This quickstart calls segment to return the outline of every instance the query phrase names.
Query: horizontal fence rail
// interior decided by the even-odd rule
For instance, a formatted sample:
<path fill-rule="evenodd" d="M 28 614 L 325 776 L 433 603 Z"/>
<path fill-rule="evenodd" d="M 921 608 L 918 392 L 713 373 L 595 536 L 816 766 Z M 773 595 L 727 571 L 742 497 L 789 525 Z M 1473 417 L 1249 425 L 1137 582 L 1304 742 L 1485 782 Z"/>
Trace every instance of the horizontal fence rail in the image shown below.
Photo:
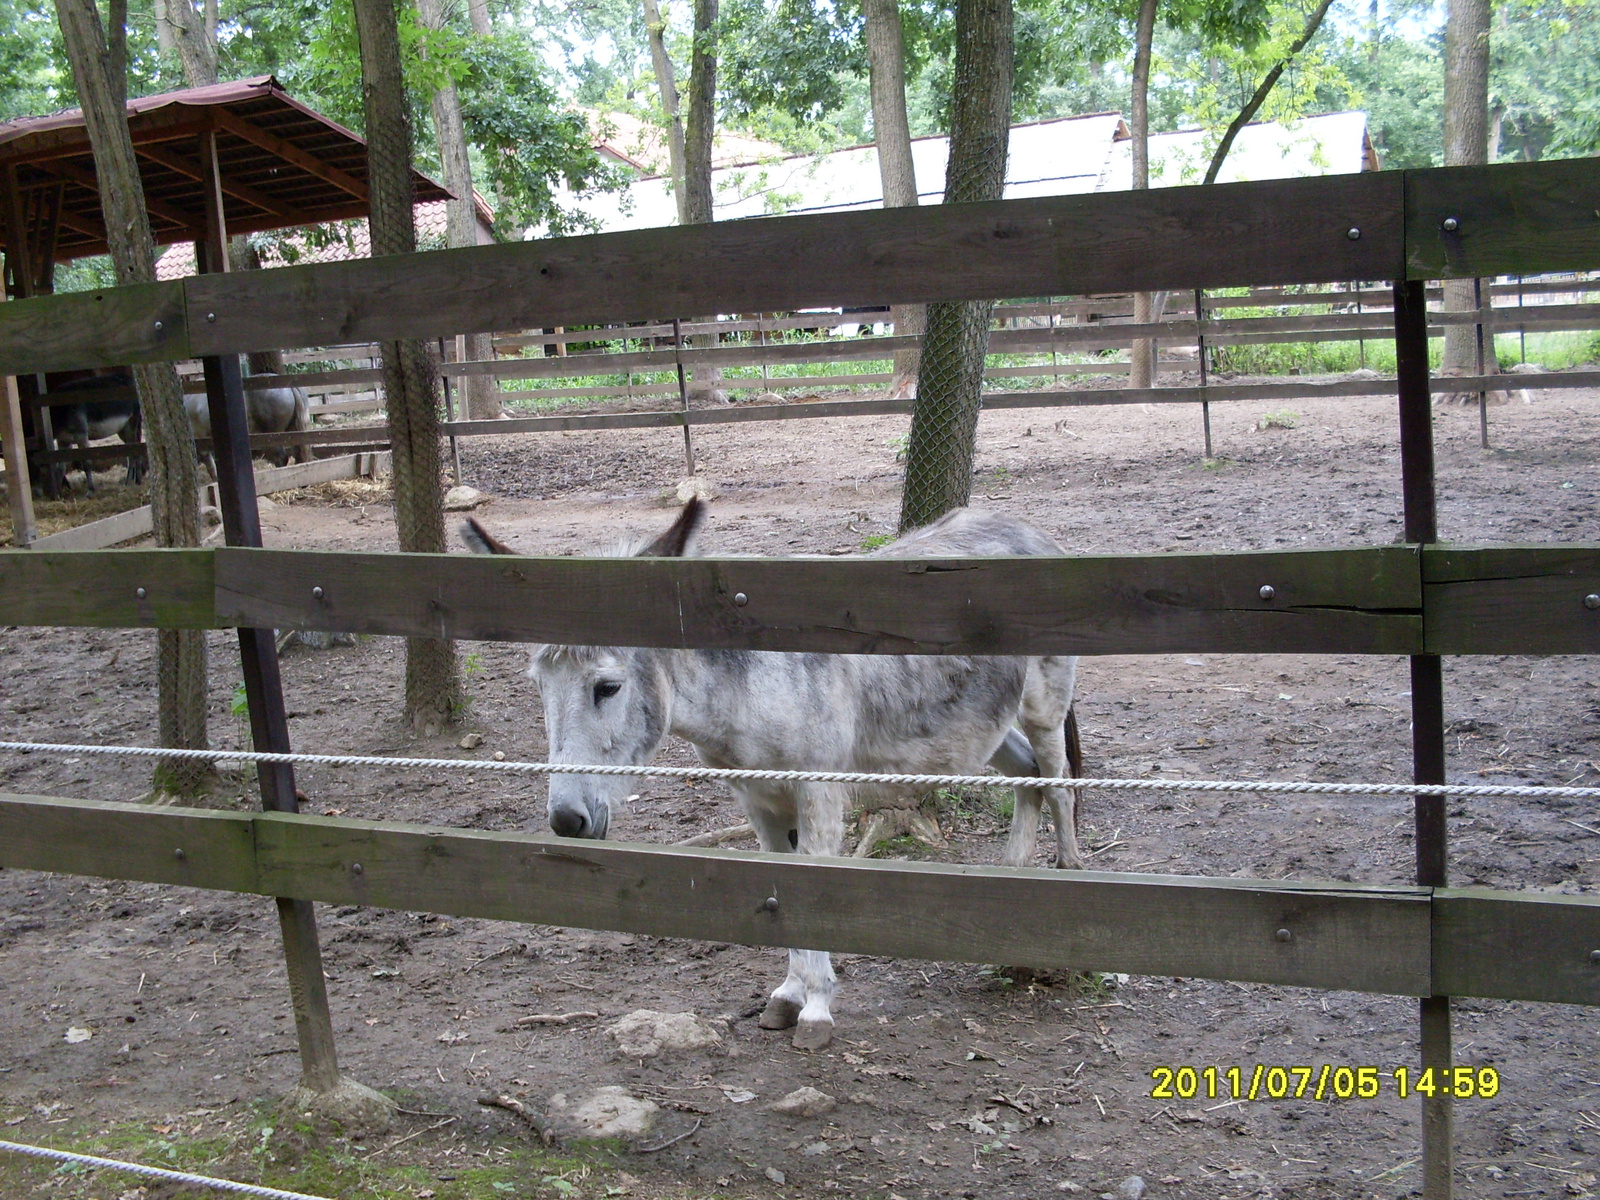
<path fill-rule="evenodd" d="M 506 244 L 266 271 L 201 276 L 182 281 L 26 300 L 0 306 L 0 374 L 181 359 L 212 354 L 611 321 L 660 321 L 665 315 L 953 300 L 1380 279 L 1466 277 L 1585 268 L 1600 258 L 1600 164 L 1593 159 L 1354 175 L 752 220 Z"/>
<path fill-rule="evenodd" d="M 1154 654 L 1159 653 L 1600 654 L 1600 546 L 1398 547 L 1193 554 L 909 560 L 860 558 L 556 558 L 264 550 L 0 551 L 0 613 L 17 625 L 196 628 L 244 626 L 464 639 L 844 653 L 943 654 Z"/>
<path fill-rule="evenodd" d="M 1600 896 L 1537 897 L 1476 890 L 1302 883 L 844 859 L 804 859 L 748 852 L 657 847 L 275 813 L 235 813 L 0 794 L 0 866 L 472 917 L 785 947 L 812 947 L 893 957 L 1119 971 L 1418 996 L 1438 994 L 1600 1004 L 1600 969 L 1589 957 L 1600 941 Z"/>
<path fill-rule="evenodd" d="M 441 422 L 442 434 L 463 437 L 583 430 L 669 428 L 845 417 L 911 414 L 913 399 L 865 399 L 720 406 L 708 408 L 588 413 Z M 1141 404 L 1187 404 L 1394 396 L 1398 384 L 1391 378 L 1320 381 L 1290 378 L 1272 383 L 1025 391 L 984 393 L 982 404 L 985 411 L 1090 407 Z M 1600 386 L 1600 370 L 1433 378 L 1429 384 L 1436 394 L 1580 389 Z M 328 446 L 344 450 L 386 448 L 389 442 L 388 426 L 371 424 L 293 433 L 253 434 L 249 440 L 252 451 L 299 446 Z M 145 446 L 116 444 L 48 452 L 42 460 L 69 463 L 144 460 Z"/>

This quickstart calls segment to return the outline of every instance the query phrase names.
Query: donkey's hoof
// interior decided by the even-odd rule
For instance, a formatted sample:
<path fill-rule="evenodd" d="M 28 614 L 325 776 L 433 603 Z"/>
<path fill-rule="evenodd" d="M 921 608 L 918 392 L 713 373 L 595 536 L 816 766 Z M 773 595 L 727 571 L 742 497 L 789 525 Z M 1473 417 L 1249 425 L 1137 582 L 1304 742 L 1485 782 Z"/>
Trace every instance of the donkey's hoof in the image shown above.
<path fill-rule="evenodd" d="M 1056 869 L 1073 870 L 1083 870 L 1085 863 L 1081 856 L 1073 858 L 1069 858 L 1062 856 L 1058 856 L 1054 864 Z"/>
<path fill-rule="evenodd" d="M 830 1044 L 834 1031 L 834 1022 L 827 1018 L 821 1019 L 809 1018 L 798 1022 L 792 1041 L 795 1048 L 803 1050 L 819 1050 Z"/>
<path fill-rule="evenodd" d="M 762 1029 L 779 1030 L 792 1028 L 797 1024 L 801 1007 L 798 1003 L 777 997 L 771 997 L 757 1022 Z"/>

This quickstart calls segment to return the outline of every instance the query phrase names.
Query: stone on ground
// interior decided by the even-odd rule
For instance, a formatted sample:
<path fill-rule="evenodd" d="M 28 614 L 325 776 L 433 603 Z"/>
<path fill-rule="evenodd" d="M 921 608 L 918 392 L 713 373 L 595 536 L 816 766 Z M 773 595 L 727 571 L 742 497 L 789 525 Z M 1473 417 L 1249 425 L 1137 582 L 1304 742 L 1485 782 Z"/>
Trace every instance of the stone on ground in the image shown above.
<path fill-rule="evenodd" d="M 713 1025 L 692 1013 L 663 1013 L 651 1010 L 637 1010 L 624 1017 L 605 1031 L 615 1041 L 620 1055 L 629 1058 L 653 1057 L 665 1053 L 678 1053 L 709 1048 L 721 1044 L 721 1035 Z"/>
<path fill-rule="evenodd" d="M 806 1085 L 794 1091 L 771 1104 L 770 1110 L 783 1115 L 805 1117 L 815 1117 L 828 1113 L 838 1106 L 835 1097 Z"/>

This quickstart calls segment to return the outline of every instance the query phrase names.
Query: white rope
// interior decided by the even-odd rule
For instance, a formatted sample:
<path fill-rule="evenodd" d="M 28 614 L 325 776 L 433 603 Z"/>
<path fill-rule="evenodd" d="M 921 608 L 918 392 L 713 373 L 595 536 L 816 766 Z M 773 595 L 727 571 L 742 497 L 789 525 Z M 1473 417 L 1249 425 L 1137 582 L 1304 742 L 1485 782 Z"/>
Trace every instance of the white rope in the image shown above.
<path fill-rule="evenodd" d="M 325 1200 L 309 1194 L 226 1180 L 49 1148 L 0 1140 L 0 1149 L 70 1163 L 76 1163 L 164 1180 L 207 1187 L 217 1190 L 266 1197 L 276 1200 Z"/>
<path fill-rule="evenodd" d="M 0 750 L 117 755 L 340 766 L 371 766 L 524 773 L 720 780 L 872 784 L 925 788 L 993 785 L 1135 791 L 1139 790 L 1371 796 L 1532 797 L 1600 800 L 1600 787 L 1386 783 L 1324 783 L 1304 781 L 1271 781 L 988 776 L 984 775 L 943 775 L 688 767 L 560 764 L 535 762 L 207 750 L 0 741 Z"/>

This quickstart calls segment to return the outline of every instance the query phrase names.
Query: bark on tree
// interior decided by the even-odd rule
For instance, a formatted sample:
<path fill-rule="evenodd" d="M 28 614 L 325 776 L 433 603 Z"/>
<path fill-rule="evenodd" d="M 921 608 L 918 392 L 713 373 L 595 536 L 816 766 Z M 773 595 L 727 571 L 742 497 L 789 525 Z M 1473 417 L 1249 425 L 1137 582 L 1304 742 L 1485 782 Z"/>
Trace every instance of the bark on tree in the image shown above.
<path fill-rule="evenodd" d="M 685 223 L 708 223 L 714 220 L 711 176 L 715 115 L 715 98 L 717 62 L 714 27 L 718 16 L 719 0 L 694 0 L 694 33 L 685 139 Z"/>
<path fill-rule="evenodd" d="M 436 90 L 431 99 L 431 109 L 446 188 L 456 197 L 447 202 L 447 245 L 454 248 L 478 245 L 478 225 L 466 133 L 459 97 L 453 85 Z M 476 375 L 459 378 L 459 391 L 468 418 L 493 419 L 502 415 L 498 385 L 491 376 Z M 445 28 L 444 0 L 417 0 L 418 13 L 423 27 L 434 30 Z M 491 334 L 469 334 L 465 340 L 467 357 L 475 361 L 489 360 L 494 354 Z"/>
<path fill-rule="evenodd" d="M 685 133 L 683 222 L 687 224 L 709 223 L 715 220 L 712 183 L 712 154 L 714 139 L 717 60 L 715 34 L 719 0 L 695 0 L 693 42 Z M 728 397 L 721 387 L 722 375 L 720 367 L 696 364 L 691 370 L 690 386 L 692 394 L 703 403 L 725 403 Z M 691 343 L 715 344 L 715 334 L 691 339 Z"/>
<path fill-rule="evenodd" d="M 1141 0 L 1137 16 L 1135 53 L 1130 106 L 1132 179 L 1131 186 L 1135 191 L 1149 188 L 1149 136 L 1148 91 L 1157 0 Z M 1153 385 L 1156 375 L 1156 342 L 1150 339 L 1137 339 L 1131 345 L 1129 384 L 1130 388 L 1146 388 Z M 1147 324 L 1159 318 L 1156 294 L 1140 292 L 1134 295 L 1133 320 L 1135 324 Z"/>
<path fill-rule="evenodd" d="M 175 51 L 179 57 L 187 85 L 193 87 L 213 85 L 218 81 L 219 59 L 217 35 L 218 15 L 218 0 L 203 0 L 203 8 L 197 12 L 190 0 L 155 0 L 158 43 Z"/>
<path fill-rule="evenodd" d="M 492 35 L 492 29 L 487 0 L 468 0 L 469 21 L 474 34 L 480 37 L 487 37 Z"/>
<path fill-rule="evenodd" d="M 394 0 L 354 0 L 362 70 L 370 195 L 369 235 L 374 256 L 415 252 L 412 139 L 402 71 Z M 383 375 L 393 454 L 393 482 L 400 550 L 411 552 L 445 551 L 442 504 L 438 369 L 426 343 L 413 339 L 383 343 Z M 405 713 L 416 729 L 432 737 L 452 719 L 461 702 L 454 643 L 441 639 L 411 638 L 407 643 Z"/>
<path fill-rule="evenodd" d="M 930 303 L 906 459 L 906 479 L 899 527 L 904 531 L 925 525 L 970 499 L 976 429 L 993 301 Z M 1013 10 L 1011 0 L 957 0 L 950 153 L 945 184 L 944 203 L 988 202 L 1002 197 L 1007 160 L 1013 80 Z"/>
<path fill-rule="evenodd" d="M 647 34 L 651 52 L 653 68 L 667 121 L 667 135 L 670 169 L 679 224 L 688 224 L 685 161 L 685 133 L 680 114 L 680 106 L 674 67 L 665 45 L 665 25 L 656 0 L 643 0 Z"/>
<path fill-rule="evenodd" d="M 110 252 L 119 286 L 155 281 L 155 254 L 140 175 L 126 117 L 125 29 L 127 0 L 112 0 L 108 38 L 94 0 L 57 0 L 58 19 L 90 139 Z M 143 412 L 154 536 L 159 547 L 192 547 L 199 544 L 198 479 L 192 436 L 183 407 L 181 385 L 174 365 L 164 362 L 132 368 Z M 158 730 L 162 747 L 207 749 L 206 648 L 203 631 L 163 630 L 158 632 Z M 162 760 L 156 771 L 156 790 L 191 795 L 210 774 L 209 766 L 181 760 Z"/>
<path fill-rule="evenodd" d="M 1489 125 L 1488 80 L 1490 33 L 1490 0 L 1449 0 L 1445 42 L 1445 84 L 1443 130 L 1445 165 L 1480 165 L 1487 162 Z M 1450 325 L 1446 327 L 1442 372 L 1446 374 L 1471 374 L 1476 372 L 1476 328 L 1471 325 Z M 1449 311 L 1468 311 L 1474 309 L 1474 280 L 1445 280 L 1443 308 Z M 1493 371 L 1496 362 L 1493 353 L 1485 353 L 1485 369 Z M 1490 334 L 1486 330 L 1486 351 Z"/>
<path fill-rule="evenodd" d="M 874 133 L 885 208 L 915 206 L 920 201 L 915 176 L 905 94 L 903 29 L 897 0 L 864 0 L 865 42 L 869 66 Z M 908 398 L 914 391 L 921 353 L 914 349 L 895 353 L 893 379 L 887 394 L 889 398 Z M 925 330 L 926 310 L 924 305 L 895 305 L 890 309 L 896 335 L 921 335 Z"/>

